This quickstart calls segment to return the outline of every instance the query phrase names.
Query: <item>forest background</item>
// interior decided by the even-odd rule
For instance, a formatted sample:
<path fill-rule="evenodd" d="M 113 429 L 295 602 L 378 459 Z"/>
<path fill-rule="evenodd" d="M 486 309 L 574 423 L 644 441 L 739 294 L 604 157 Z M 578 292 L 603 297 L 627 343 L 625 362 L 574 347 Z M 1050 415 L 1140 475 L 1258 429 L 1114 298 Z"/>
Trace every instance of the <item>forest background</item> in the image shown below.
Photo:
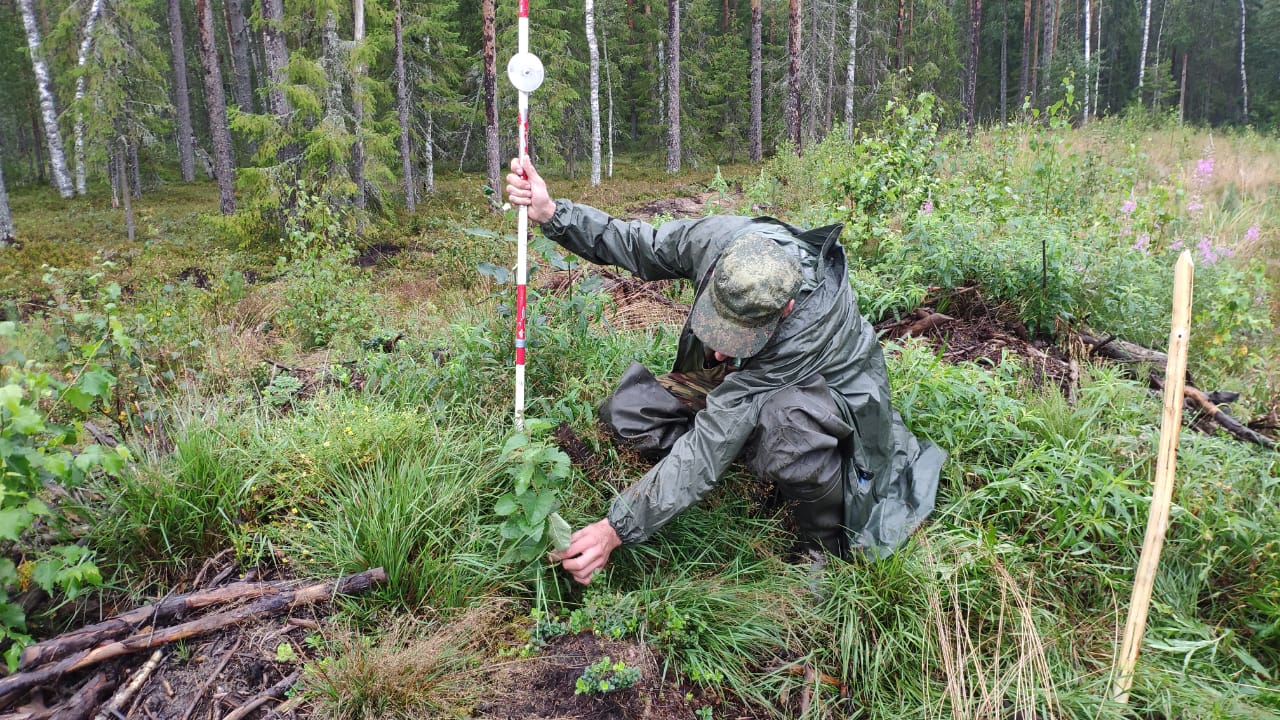
<path fill-rule="evenodd" d="M 1121 717 L 1131 711 L 1111 701 L 1111 664 L 1145 524 L 1159 410 L 1148 370 L 1098 363 L 1079 333 L 1158 347 L 1167 340 L 1172 260 L 1186 250 L 1198 265 L 1190 373 L 1258 437 L 1248 445 L 1189 412 L 1172 525 L 1130 707 L 1146 717 L 1276 717 L 1280 712 L 1280 464 L 1273 446 L 1280 400 L 1279 320 L 1280 8 L 1276 3 L 1173 0 L 603 1 L 531 7 L 532 48 L 547 66 L 547 82 L 532 95 L 531 153 L 557 193 L 657 223 L 703 213 L 771 214 L 805 227 L 841 221 L 860 310 L 887 328 L 933 310 L 956 316 L 956 329 L 885 341 L 896 404 L 915 431 L 951 452 L 935 519 L 890 561 L 834 563 L 819 583 L 787 561 L 788 515 L 742 472 L 644 546 L 620 552 L 609 574 L 583 593 L 540 562 L 552 509 L 576 526 L 594 518 L 645 463 L 614 448 L 595 423 L 595 407 L 630 360 L 667 365 L 690 287 L 676 283 L 647 294 L 536 241 L 530 317 L 530 413 L 555 425 L 510 434 L 512 214 L 495 191 L 515 146 L 515 95 L 500 72 L 515 46 L 515 3 L 79 0 L 0 0 L 0 542 L 0 625 L 11 670 L 23 645 L 175 591 L 219 568 L 273 578 L 317 578 L 386 567 L 386 585 L 309 626 L 257 626 L 223 680 L 242 694 L 295 676 L 295 712 L 325 717 L 549 716 L 614 712 L 636 716 Z M 149 713 L 178 714 L 162 683 L 195 692 L 232 637 L 176 646 L 139 701 Z M 51 703 L 92 680 L 76 674 L 46 693 Z M 960 327 L 993 330 L 974 347 Z M 637 685 L 602 694 L 598 682 Z"/>

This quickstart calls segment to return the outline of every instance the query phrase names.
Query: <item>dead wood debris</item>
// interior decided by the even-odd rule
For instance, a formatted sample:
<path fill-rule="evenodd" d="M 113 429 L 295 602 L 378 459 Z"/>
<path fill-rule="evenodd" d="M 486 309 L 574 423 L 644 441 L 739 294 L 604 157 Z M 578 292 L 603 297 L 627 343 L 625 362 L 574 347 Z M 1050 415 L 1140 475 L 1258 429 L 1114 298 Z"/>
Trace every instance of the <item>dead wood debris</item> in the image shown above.
<path fill-rule="evenodd" d="M 0 710 L 8 707 L 31 690 L 43 687 L 60 688 L 68 675 L 114 658 L 141 651 L 162 649 L 168 643 L 194 637 L 252 620 L 270 617 L 340 595 L 358 594 L 386 581 L 387 575 L 381 567 L 331 581 L 304 585 L 286 582 L 260 583 L 234 583 L 225 587 L 173 596 L 154 604 L 128 611 L 106 621 L 74 631 L 33 646 L 24 653 L 20 671 L 0 679 Z M 71 698 L 51 708 L 49 717 L 66 717 L 79 704 L 88 704 L 84 715 L 73 716 L 86 718 L 117 685 L 112 667 L 104 672 L 111 680 L 100 680 L 97 676 Z M 190 611 L 220 604 L 234 607 L 165 627 L 160 624 L 177 620 Z M 129 698 L 123 690 L 116 706 L 103 710 L 106 717 L 117 717 Z M 134 674 L 134 685 L 142 686 L 148 672 L 145 667 Z M 18 712 L 13 720 L 32 720 L 33 714 Z"/>

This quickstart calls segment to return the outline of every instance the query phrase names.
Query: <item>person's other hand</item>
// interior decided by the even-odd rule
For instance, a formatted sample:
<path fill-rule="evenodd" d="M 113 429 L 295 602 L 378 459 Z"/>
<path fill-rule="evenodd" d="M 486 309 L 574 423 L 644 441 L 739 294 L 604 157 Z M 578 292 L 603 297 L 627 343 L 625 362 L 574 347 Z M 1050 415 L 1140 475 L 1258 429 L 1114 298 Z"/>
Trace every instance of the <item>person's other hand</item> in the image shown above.
<path fill-rule="evenodd" d="M 537 172 L 529 159 L 512 158 L 510 166 L 511 172 L 506 176 L 507 184 L 506 188 L 509 201 L 513 204 L 528 206 L 528 216 L 531 221 L 540 224 L 550 220 L 556 209 L 545 182 Z"/>
<path fill-rule="evenodd" d="M 588 584 L 596 571 L 602 569 L 608 562 L 611 552 L 622 544 L 616 532 L 606 518 L 574 532 L 567 550 L 550 553 L 551 561 L 560 562 L 563 567 L 580 584 Z"/>

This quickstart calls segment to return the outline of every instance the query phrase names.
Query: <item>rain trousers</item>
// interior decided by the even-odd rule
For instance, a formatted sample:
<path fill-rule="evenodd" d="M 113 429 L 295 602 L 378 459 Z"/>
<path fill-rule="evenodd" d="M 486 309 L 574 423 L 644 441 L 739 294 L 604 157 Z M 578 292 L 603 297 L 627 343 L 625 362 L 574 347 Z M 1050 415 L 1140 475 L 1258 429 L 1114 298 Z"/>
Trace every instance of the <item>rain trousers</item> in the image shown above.
<path fill-rule="evenodd" d="M 836 421 L 843 458 L 844 526 L 848 549 L 879 557 L 893 553 L 920 525 L 933 509 L 945 452 L 927 441 L 917 441 L 891 403 L 886 367 L 874 329 L 858 311 L 848 280 L 846 254 L 838 241 L 841 225 L 805 231 L 774 219 L 721 216 L 666 222 L 658 228 L 640 221 L 623 222 L 589 206 L 558 199 L 554 216 L 540 227 L 546 237 L 593 263 L 619 266 L 646 280 L 685 278 L 696 283 L 698 295 L 708 290 L 710 276 L 723 247 L 747 228 L 767 234 L 800 260 L 805 278 L 793 309 L 763 349 L 706 396 L 707 408 L 696 415 L 692 428 L 675 441 L 666 457 L 614 500 L 606 518 L 625 544 L 645 541 L 676 515 L 705 496 L 748 443 L 770 396 L 820 375 L 841 415 Z M 707 350 L 686 324 L 680 336 L 673 372 L 689 372 L 702 368 Z"/>

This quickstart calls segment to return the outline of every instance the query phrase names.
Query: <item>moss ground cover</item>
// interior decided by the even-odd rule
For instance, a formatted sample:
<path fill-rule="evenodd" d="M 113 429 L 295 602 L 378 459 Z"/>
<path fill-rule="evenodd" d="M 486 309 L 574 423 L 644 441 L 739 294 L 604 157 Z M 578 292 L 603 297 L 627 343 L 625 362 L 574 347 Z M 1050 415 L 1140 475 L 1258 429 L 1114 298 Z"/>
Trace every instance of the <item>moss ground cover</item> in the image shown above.
<path fill-rule="evenodd" d="M 235 234 L 237 228 L 203 219 L 214 197 L 208 186 L 155 195 L 150 239 L 102 264 L 101 243 L 82 243 L 59 255 L 52 246 L 107 221 L 66 214 L 63 229 L 39 219 L 60 211 L 36 193 L 14 195 L 19 229 L 36 226 L 3 290 L 22 309 L 1 339 L 6 383 L 31 362 L 66 382 L 90 359 L 132 399 L 65 418 L 51 402 L 41 409 L 63 423 L 90 422 L 123 438 L 139 460 L 117 477 L 91 475 L 57 504 L 75 520 L 58 526 L 92 554 L 108 594 L 160 595 L 225 547 L 243 565 L 312 577 L 384 566 L 390 581 L 303 647 L 305 706 L 318 716 L 451 717 L 479 713 L 491 671 L 575 632 L 636 643 L 655 654 L 658 677 L 642 681 L 717 709 L 748 707 L 762 716 L 799 717 L 804 663 L 846 685 L 810 684 L 808 717 L 1123 717 L 1127 712 L 1107 701 L 1111 667 L 1145 524 L 1159 408 L 1142 383 L 1108 367 L 1087 367 L 1070 402 L 1012 359 L 997 367 L 950 363 L 911 340 L 887 349 L 896 404 L 913 430 L 950 450 L 936 517 L 900 553 L 882 562 L 832 563 L 819 581 L 786 559 L 789 512 L 741 470 L 645 545 L 617 552 L 609 570 L 584 591 L 539 562 L 505 564 L 498 500 L 512 490 L 501 450 L 510 432 L 510 289 L 477 263 L 509 263 L 508 219 L 486 212 L 475 177 L 450 178 L 417 216 L 376 223 L 362 243 L 395 246 L 365 266 L 342 264 L 343 309 L 320 339 L 287 326 L 302 291 L 324 294 L 322 258 Z M 1107 122 L 1084 129 L 1009 127 L 966 142 L 934 133 L 927 99 L 890 108 L 885 125 L 759 166 L 709 169 L 670 182 L 640 168 L 596 190 L 565 180 L 555 190 L 621 213 L 634 204 L 722 183 L 745 213 L 758 208 L 801 224 L 843 221 L 863 311 L 886 318 L 965 286 L 1013 308 L 1030 331 L 1050 339 L 1069 325 L 1157 344 L 1166 336 L 1171 259 L 1183 248 L 1195 252 L 1199 270 L 1192 368 L 1204 387 L 1242 390 L 1241 417 L 1264 416 L 1280 396 L 1274 327 L 1280 220 L 1272 209 L 1280 151 L 1273 139 Z M 1189 431 L 1181 441 L 1175 506 L 1130 710 L 1148 717 L 1277 717 L 1280 704 L 1280 454 Z M 633 357 L 655 368 L 671 361 L 675 327 L 622 330 L 607 323 L 609 297 L 580 279 L 570 294 L 536 293 L 530 312 L 529 414 L 569 428 L 595 463 L 571 469 L 559 488 L 560 512 L 575 528 L 600 517 L 614 492 L 646 469 L 637 458 L 614 447 L 596 426 L 595 408 Z M 32 617 L 32 632 L 48 634 L 75 619 L 64 612 Z M 534 252 L 543 275 L 569 259 Z"/>

